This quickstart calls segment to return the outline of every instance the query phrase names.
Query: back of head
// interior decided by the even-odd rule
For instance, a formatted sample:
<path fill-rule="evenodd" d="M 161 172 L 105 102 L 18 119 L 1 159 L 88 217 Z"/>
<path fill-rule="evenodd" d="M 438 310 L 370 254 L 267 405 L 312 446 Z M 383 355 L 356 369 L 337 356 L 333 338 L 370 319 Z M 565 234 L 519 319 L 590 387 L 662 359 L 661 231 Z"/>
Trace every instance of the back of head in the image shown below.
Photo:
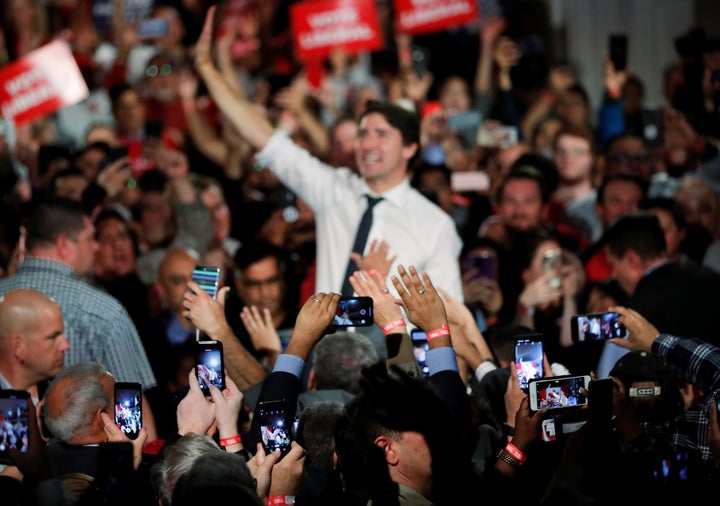
<path fill-rule="evenodd" d="M 366 104 L 366 108 L 360 119 L 370 114 L 375 113 L 381 114 L 392 127 L 400 131 L 405 146 L 420 142 L 420 125 L 418 115 L 396 104 L 384 101 L 368 100 Z"/>
<path fill-rule="evenodd" d="M 223 504 L 232 505 L 262 506 L 263 502 L 257 494 L 253 478 L 244 459 L 239 455 L 221 452 L 217 453 L 213 452 L 197 458 L 189 469 L 179 478 L 173 491 L 171 505 L 176 506 L 195 506 L 200 503 L 205 504 L 219 505 Z"/>
<path fill-rule="evenodd" d="M 379 363 L 379 357 L 374 346 L 366 335 L 344 331 L 339 331 L 328 335 L 318 342 L 313 351 L 313 366 L 315 373 L 317 390 L 330 389 L 342 389 L 354 394 L 358 393 L 363 369 Z"/>
<path fill-rule="evenodd" d="M 94 415 L 99 410 L 112 410 L 112 400 L 101 382 L 104 377 L 112 375 L 100 364 L 96 362 L 82 362 L 62 369 L 49 385 L 44 397 L 45 401 L 42 411 L 43 419 L 48 429 L 56 440 L 66 443 L 73 443 L 79 438 L 85 438 L 90 434 Z"/>
<path fill-rule="evenodd" d="M 367 491 L 374 499 L 396 495 L 397 488 L 391 480 L 383 449 L 374 444 L 379 435 L 401 440 L 404 432 L 416 432 L 422 435 L 430 451 L 433 481 L 433 499 L 444 498 L 449 489 L 457 492 L 462 473 L 457 471 L 464 463 L 455 438 L 458 434 L 454 429 L 451 413 L 433 385 L 425 380 L 412 377 L 395 366 L 390 373 L 383 363 L 364 371 L 360 394 L 346 406 L 343 416 L 337 423 L 335 431 L 335 444 L 344 480 L 350 489 Z"/>
<path fill-rule="evenodd" d="M 603 236 L 602 241 L 613 255 L 619 258 L 623 257 L 627 251 L 632 250 L 642 259 L 648 261 L 658 259 L 666 254 L 666 243 L 664 234 L 656 215 L 648 211 L 639 211 L 622 215 L 613 222 Z"/>
<path fill-rule="evenodd" d="M 342 417 L 343 409 L 343 404 L 336 401 L 321 401 L 310 405 L 301 413 L 296 438 L 305 451 L 307 457 L 306 464 L 314 466 L 329 471 L 333 469 L 333 455 L 335 447 L 333 434 L 337 421 Z"/>
<path fill-rule="evenodd" d="M 210 437 L 204 434 L 189 433 L 181 437 L 172 445 L 167 448 L 162 459 L 156 462 L 151 469 L 151 481 L 157 497 L 161 500 L 164 506 L 170 506 L 174 489 L 179 478 L 192 467 L 193 463 L 203 455 L 210 455 L 223 452 Z"/>
<path fill-rule="evenodd" d="M 83 219 L 86 215 L 83 206 L 80 202 L 65 198 L 51 198 L 42 200 L 31 216 L 27 225 L 26 247 L 31 252 L 39 248 L 46 248 L 53 245 L 60 235 L 76 238 L 81 233 L 85 225 Z"/>

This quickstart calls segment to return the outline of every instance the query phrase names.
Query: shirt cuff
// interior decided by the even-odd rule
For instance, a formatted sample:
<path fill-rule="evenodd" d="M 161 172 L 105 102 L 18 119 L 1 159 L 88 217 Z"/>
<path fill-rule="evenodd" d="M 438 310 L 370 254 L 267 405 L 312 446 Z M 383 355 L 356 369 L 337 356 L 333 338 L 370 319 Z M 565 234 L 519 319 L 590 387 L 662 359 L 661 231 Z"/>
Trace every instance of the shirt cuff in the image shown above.
<path fill-rule="evenodd" d="M 477 381 L 481 381 L 484 376 L 498 367 L 493 363 L 489 361 L 483 361 L 475 370 L 475 374 Z"/>
<path fill-rule="evenodd" d="M 300 378 L 305 362 L 304 360 L 294 355 L 288 354 L 280 354 L 277 359 L 272 372 L 284 372 L 292 374 L 298 378 Z"/>
<path fill-rule="evenodd" d="M 426 361 L 431 375 L 440 372 L 447 370 L 459 372 L 457 364 L 456 354 L 453 348 L 448 346 L 444 346 L 429 350 L 426 354 Z"/>

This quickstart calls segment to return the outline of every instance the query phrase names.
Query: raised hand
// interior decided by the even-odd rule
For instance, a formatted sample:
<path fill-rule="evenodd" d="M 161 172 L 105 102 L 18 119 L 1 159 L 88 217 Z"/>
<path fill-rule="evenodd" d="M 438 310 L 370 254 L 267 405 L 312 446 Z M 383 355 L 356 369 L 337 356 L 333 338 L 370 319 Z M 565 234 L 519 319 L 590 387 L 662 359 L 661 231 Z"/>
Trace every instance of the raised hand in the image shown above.
<path fill-rule="evenodd" d="M 249 307 L 245 306 L 241 311 L 240 316 L 251 338 L 254 347 L 258 351 L 270 357 L 271 361 L 282 351 L 281 341 L 278 333 L 273 324 L 272 317 L 269 309 L 264 308 L 261 314 L 259 309 L 254 305 Z"/>
<path fill-rule="evenodd" d="M 286 353 L 295 355 L 305 360 L 313 346 L 323 337 L 330 326 L 336 313 L 337 306 L 342 294 L 318 292 L 308 298 L 298 314 L 293 332 Z"/>
<path fill-rule="evenodd" d="M 386 287 L 385 278 L 378 273 L 369 274 L 371 273 L 364 270 L 354 272 L 350 279 L 350 283 L 356 293 L 360 296 L 370 296 L 373 300 L 374 320 L 376 324 L 382 328 L 387 324 L 403 318 L 402 312 L 395 299 Z"/>
<path fill-rule="evenodd" d="M 397 256 L 389 254 L 389 244 L 384 241 L 373 240 L 367 253 L 365 256 L 355 252 L 351 253 L 351 256 L 360 270 L 371 271 L 376 270 L 387 273 Z"/>
<path fill-rule="evenodd" d="M 422 273 L 422 280 L 413 265 L 409 267 L 409 272 L 400 264 L 398 271 L 400 278 L 392 276 L 392 282 L 401 298 L 401 303 L 404 308 L 409 320 L 414 324 L 427 332 L 437 329 L 448 324 L 445 308 L 440 295 L 432 283 L 427 273 Z"/>

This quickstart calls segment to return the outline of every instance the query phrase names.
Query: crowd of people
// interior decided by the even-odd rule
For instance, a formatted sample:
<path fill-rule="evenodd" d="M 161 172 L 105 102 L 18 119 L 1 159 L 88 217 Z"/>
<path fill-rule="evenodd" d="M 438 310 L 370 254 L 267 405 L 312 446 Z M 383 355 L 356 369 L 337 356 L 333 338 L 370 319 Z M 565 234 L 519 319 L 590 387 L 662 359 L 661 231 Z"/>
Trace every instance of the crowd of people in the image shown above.
<path fill-rule="evenodd" d="M 606 68 L 598 110 L 569 64 L 555 62 L 514 10 L 486 0 L 477 22 L 440 33 L 412 36 L 397 32 L 389 3 L 377 2 L 385 41 L 381 51 L 349 53 L 339 47 L 324 59 L 321 80 L 293 54 L 287 12 L 290 2 L 149 2 L 141 17 L 157 21 L 163 32 L 144 36 L 133 2 L 120 0 L 102 27 L 90 0 L 9 0 L 0 31 L 0 68 L 59 38 L 67 42 L 90 90 L 88 99 L 26 124 L 0 117 L 0 389 L 29 392 L 22 449 L 0 453 L 0 489 L 9 504 L 193 504 L 200 500 L 244 504 L 444 505 L 463 501 L 577 505 L 700 500 L 720 481 L 720 338 L 714 318 L 720 275 L 720 41 L 696 27 L 674 40 L 678 56 L 653 83 L 646 83 L 600 50 L 587 58 Z M 572 393 L 587 405 L 533 410 L 516 374 L 515 338 L 541 335 L 543 356 L 535 364 L 544 377 L 591 375 L 587 390 Z M 117 425 L 114 386 L 122 381 L 141 384 L 141 429 L 130 438 Z M 198 340 L 222 342 L 224 387 L 221 391 L 195 366 Z M 373 325 L 338 328 L 340 298 L 371 297 Z M 191 278 L 197 264 L 221 267 L 220 289 L 211 297 Z M 665 103 L 657 109 L 645 106 L 644 88 L 663 85 Z M 461 69 L 449 66 L 441 54 L 451 46 L 468 57 Z M 600 329 L 609 310 L 627 335 Z M 282 432 L 284 451 L 273 451 L 274 429 Z M 272 424 L 258 413 L 270 401 L 274 407 Z M 412 55 L 432 55 L 422 68 Z M 581 314 L 588 325 L 573 330 Z"/>

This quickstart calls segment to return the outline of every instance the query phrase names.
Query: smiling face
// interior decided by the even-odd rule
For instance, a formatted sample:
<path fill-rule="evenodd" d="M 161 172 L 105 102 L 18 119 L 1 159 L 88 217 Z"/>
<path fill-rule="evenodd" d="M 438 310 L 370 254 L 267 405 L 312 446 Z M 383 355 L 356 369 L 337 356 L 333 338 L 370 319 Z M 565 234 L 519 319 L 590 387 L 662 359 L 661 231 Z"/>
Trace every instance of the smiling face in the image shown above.
<path fill-rule="evenodd" d="M 400 183 L 406 176 L 408 162 L 416 152 L 418 146 L 414 143 L 404 147 L 401 132 L 390 125 L 383 115 L 377 112 L 372 112 L 365 115 L 361 120 L 356 145 L 356 159 L 360 174 L 365 178 L 369 186 L 379 192 L 384 191 Z"/>

